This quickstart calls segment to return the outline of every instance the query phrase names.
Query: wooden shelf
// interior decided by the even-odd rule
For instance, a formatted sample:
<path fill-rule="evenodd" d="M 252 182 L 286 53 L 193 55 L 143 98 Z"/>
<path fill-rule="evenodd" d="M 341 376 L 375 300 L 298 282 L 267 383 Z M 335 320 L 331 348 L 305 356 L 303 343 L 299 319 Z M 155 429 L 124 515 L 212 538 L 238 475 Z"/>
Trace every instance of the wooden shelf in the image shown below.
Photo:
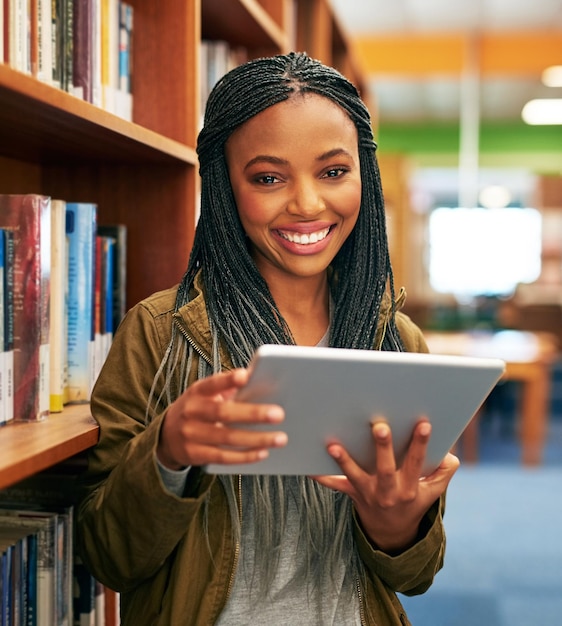
<path fill-rule="evenodd" d="M 62 413 L 52 414 L 42 422 L 12 422 L 0 427 L 0 488 L 5 488 L 69 458 L 91 447 L 97 443 L 100 428 L 91 416 L 89 405 L 77 405 L 66 408 Z"/>
<path fill-rule="evenodd" d="M 202 21 L 202 38 L 207 39 L 225 40 L 234 46 L 242 46 L 249 49 L 260 50 L 273 49 L 278 52 L 287 52 L 289 45 L 288 35 L 270 16 L 262 6 L 254 0 L 243 0 L 225 3 L 224 0 L 206 0 L 201 3 Z"/>
<path fill-rule="evenodd" d="M 194 149 L 133 123 L 127 121 L 56 88 L 38 81 L 32 77 L 0 64 L 0 143 L 3 156 L 36 162 L 63 163 L 68 161 L 85 163 L 98 161 L 128 163 L 183 163 L 194 164 L 197 160 Z"/>

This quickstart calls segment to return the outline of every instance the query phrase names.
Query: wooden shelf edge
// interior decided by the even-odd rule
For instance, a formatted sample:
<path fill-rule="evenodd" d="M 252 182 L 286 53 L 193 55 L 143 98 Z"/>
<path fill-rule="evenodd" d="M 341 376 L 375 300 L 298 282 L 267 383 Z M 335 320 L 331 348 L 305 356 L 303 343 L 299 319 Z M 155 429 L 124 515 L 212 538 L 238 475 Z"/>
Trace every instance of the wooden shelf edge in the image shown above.
<path fill-rule="evenodd" d="M 132 158 L 174 161 L 194 165 L 197 161 L 195 149 L 180 142 L 117 116 L 94 105 L 5 65 L 0 63 L 0 124 L 9 105 L 21 114 L 29 110 L 29 115 L 24 117 L 26 126 L 31 124 L 56 146 L 59 133 L 65 133 L 69 127 L 73 134 L 82 134 L 85 143 L 94 146 L 104 141 L 109 147 L 110 154 L 123 159 Z"/>
<path fill-rule="evenodd" d="M 0 427 L 0 488 L 5 488 L 86 450 L 97 443 L 99 434 L 99 427 L 91 416 L 89 405 L 68 406 L 62 413 L 52 414 L 42 422 L 12 422 Z"/>
<path fill-rule="evenodd" d="M 203 37 L 208 37 L 212 39 L 224 39 L 235 45 L 240 45 L 249 49 L 274 47 L 280 51 L 287 52 L 289 45 L 289 38 L 283 30 L 256 0 L 238 0 L 229 3 L 228 11 L 225 8 L 223 0 L 206 0 L 201 4 L 202 30 Z"/>

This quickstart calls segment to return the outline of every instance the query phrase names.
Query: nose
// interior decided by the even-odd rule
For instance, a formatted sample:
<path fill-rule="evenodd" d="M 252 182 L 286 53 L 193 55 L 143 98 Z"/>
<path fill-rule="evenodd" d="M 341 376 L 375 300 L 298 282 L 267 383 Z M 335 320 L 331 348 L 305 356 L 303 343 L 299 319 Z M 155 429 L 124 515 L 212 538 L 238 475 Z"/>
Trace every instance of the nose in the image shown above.
<path fill-rule="evenodd" d="M 325 210 L 326 206 L 316 182 L 312 180 L 298 180 L 293 183 L 289 200 L 287 206 L 287 210 L 290 214 L 303 216 L 308 218 L 313 217 Z"/>

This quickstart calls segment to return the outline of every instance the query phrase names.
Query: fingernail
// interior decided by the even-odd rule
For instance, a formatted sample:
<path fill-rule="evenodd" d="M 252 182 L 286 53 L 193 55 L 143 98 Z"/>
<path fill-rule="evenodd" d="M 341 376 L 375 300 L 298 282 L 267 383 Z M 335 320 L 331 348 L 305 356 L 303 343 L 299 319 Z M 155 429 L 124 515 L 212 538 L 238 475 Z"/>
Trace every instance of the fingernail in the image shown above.
<path fill-rule="evenodd" d="M 267 419 L 273 422 L 278 422 L 284 420 L 284 412 L 282 408 L 277 406 L 275 407 L 270 407 L 267 411 Z"/>
<path fill-rule="evenodd" d="M 375 427 L 375 432 L 376 436 L 382 439 L 386 438 L 389 436 L 390 430 L 386 424 L 377 424 Z"/>
<path fill-rule="evenodd" d="M 278 447 L 281 447 L 286 445 L 288 441 L 288 437 L 286 433 L 279 433 L 275 435 L 274 440 L 274 445 Z"/>

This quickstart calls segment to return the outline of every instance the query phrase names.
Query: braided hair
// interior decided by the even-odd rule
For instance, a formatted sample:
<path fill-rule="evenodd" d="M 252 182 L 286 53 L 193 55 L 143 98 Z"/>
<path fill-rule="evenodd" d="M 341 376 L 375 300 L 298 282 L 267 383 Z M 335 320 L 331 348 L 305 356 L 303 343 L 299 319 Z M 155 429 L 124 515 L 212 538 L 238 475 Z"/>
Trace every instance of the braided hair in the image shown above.
<path fill-rule="evenodd" d="M 394 289 L 386 233 L 383 197 L 369 113 L 354 86 L 336 70 L 310 58 L 306 53 L 294 53 L 253 60 L 230 71 L 216 84 L 209 97 L 197 147 L 201 179 L 201 213 L 188 266 L 177 293 L 176 310 L 186 304 L 196 275 L 201 269 L 212 336 L 224 341 L 235 367 L 246 366 L 258 346 L 267 343 L 294 344 L 293 338 L 249 252 L 230 183 L 225 154 L 225 144 L 235 129 L 266 108 L 303 93 L 314 93 L 330 99 L 341 107 L 355 124 L 358 134 L 362 195 L 359 217 L 354 229 L 332 262 L 330 287 L 334 308 L 329 341 L 331 346 L 361 349 L 373 349 L 382 298 L 389 285 L 394 304 Z M 394 324 L 394 311 L 381 346 L 383 350 L 402 350 L 402 344 Z"/>

